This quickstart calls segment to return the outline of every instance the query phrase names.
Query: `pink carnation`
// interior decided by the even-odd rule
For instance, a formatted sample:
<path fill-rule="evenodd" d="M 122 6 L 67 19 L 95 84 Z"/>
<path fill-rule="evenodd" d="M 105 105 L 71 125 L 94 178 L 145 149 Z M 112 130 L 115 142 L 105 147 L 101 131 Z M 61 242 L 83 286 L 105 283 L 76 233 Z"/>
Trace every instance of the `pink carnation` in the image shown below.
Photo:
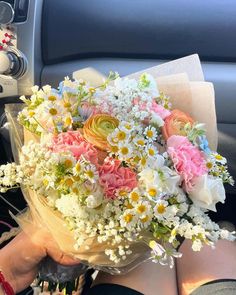
<path fill-rule="evenodd" d="M 206 163 L 202 152 L 198 148 L 191 144 L 187 138 L 183 136 L 179 136 L 173 135 L 167 141 L 167 151 L 171 158 L 174 164 L 175 169 L 182 178 L 184 187 L 187 192 L 190 192 L 193 188 L 197 177 L 201 176 L 207 172 Z"/>
<path fill-rule="evenodd" d="M 85 139 L 84 139 L 79 131 L 66 131 L 68 132 L 61 133 L 54 137 L 53 140 L 52 150 L 59 153 L 65 151 L 71 151 L 77 160 L 82 156 L 95 165 L 97 165 L 98 158 L 98 154 L 97 150 L 93 147 L 93 145 L 85 141 Z"/>
<path fill-rule="evenodd" d="M 125 191 L 129 192 L 137 186 L 137 180 L 136 175 L 133 171 L 128 168 L 120 166 L 121 162 L 119 160 L 115 160 L 110 158 L 107 158 L 104 163 L 99 169 L 100 184 L 103 186 L 105 194 L 106 194 L 107 198 L 113 199 L 117 197 L 116 193 L 120 191 Z"/>

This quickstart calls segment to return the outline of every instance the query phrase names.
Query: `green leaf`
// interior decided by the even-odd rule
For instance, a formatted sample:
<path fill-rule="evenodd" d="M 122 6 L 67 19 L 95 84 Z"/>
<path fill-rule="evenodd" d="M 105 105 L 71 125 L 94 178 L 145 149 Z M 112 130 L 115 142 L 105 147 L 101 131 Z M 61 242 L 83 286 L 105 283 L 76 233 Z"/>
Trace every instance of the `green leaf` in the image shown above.
<path fill-rule="evenodd" d="M 149 87 L 150 83 L 150 81 L 149 81 L 146 73 L 144 73 L 140 76 L 138 86 L 141 90 L 142 89 Z"/>

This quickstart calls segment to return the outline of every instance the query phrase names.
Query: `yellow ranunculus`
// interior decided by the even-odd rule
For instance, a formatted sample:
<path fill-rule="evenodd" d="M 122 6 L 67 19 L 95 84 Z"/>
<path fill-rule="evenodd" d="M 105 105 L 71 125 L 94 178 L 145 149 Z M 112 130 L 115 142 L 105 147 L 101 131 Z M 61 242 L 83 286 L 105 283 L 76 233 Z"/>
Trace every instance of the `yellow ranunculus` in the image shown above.
<path fill-rule="evenodd" d="M 118 126 L 119 125 L 119 121 L 115 118 L 107 114 L 96 114 L 92 116 L 88 118 L 88 119 L 85 123 L 83 129 L 83 134 L 85 139 L 99 149 L 107 151 L 110 147 L 108 142 L 107 139 L 108 135 L 114 131 Z"/>

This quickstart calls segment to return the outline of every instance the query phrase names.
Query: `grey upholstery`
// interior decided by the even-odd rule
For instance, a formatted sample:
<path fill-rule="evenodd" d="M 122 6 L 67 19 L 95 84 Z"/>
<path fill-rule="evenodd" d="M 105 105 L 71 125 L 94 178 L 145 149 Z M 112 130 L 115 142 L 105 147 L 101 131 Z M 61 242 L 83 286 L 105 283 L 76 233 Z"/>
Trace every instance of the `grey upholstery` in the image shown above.
<path fill-rule="evenodd" d="M 49 64 L 62 61 L 88 57 L 121 57 L 170 59 L 196 52 L 205 60 L 236 61 L 236 8 L 234 0 L 200 0 L 196 1 L 186 0 L 98 0 L 81 0 L 77 1 L 59 0 L 45 0 L 42 17 L 42 38 L 43 46 L 42 51 L 44 63 Z"/>

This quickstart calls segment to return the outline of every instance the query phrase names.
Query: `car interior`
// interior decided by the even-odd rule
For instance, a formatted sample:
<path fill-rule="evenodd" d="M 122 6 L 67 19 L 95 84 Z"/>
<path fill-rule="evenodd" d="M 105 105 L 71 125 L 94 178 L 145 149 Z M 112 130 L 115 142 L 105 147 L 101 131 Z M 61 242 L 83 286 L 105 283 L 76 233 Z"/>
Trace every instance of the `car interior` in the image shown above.
<path fill-rule="evenodd" d="M 200 57 L 206 81 L 213 82 L 215 89 L 218 136 L 218 151 L 229 160 L 229 170 L 236 180 L 236 60 L 236 6 L 234 0 L 222 0 L 196 1 L 182 0 L 178 1 L 168 0 L 140 0 L 134 1 L 128 0 L 89 0 L 70 1 L 66 0 L 5 0 L 0 2 L 0 164 L 13 161 L 4 105 L 10 103 L 20 103 L 19 96 L 24 95 L 29 95 L 32 85 L 42 86 L 48 84 L 57 87 L 59 82 L 66 76 L 72 76 L 72 72 L 88 67 L 92 67 L 107 76 L 110 70 L 116 71 L 122 76 L 172 60 L 195 53 Z M 19 210 L 23 210 L 26 204 L 19 190 L 6 194 L 0 201 L 0 236 L 16 224 L 8 212 L 17 213 L 8 203 L 12 204 Z M 218 213 L 211 213 L 215 220 L 228 220 L 236 224 L 235 208 L 236 204 L 236 188 L 228 186 L 226 204 L 218 204 Z"/>

